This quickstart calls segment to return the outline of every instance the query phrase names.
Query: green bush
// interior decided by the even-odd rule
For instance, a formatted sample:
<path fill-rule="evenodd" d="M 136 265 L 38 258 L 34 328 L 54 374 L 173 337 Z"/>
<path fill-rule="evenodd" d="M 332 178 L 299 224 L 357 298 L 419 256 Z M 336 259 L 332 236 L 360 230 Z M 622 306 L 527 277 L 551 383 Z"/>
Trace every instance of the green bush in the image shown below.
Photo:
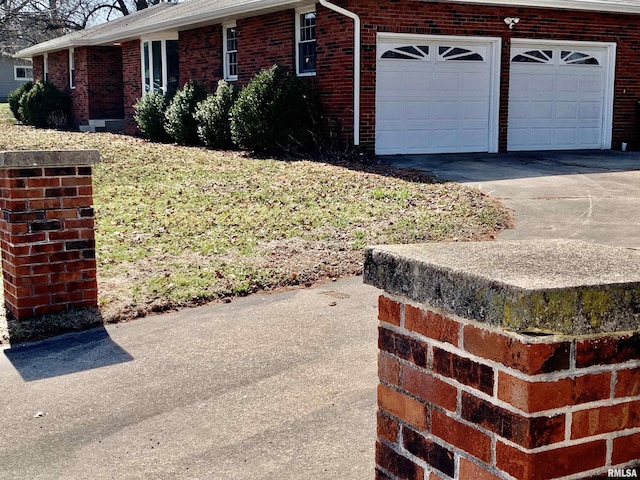
<path fill-rule="evenodd" d="M 230 148 L 233 144 L 231 138 L 231 134 L 229 118 L 229 113 L 237 97 L 237 90 L 235 86 L 223 80 L 219 80 L 215 95 L 210 95 L 203 101 L 198 104 L 195 114 L 195 118 L 198 125 L 198 136 L 205 145 L 210 148 Z"/>
<path fill-rule="evenodd" d="M 285 68 L 275 65 L 268 70 L 261 71 L 240 93 L 230 113 L 232 139 L 240 147 L 260 153 L 298 153 L 310 147 L 312 142 L 312 131 L 316 117 L 315 108 L 310 99 L 310 92 L 305 82 L 289 73 Z"/>
<path fill-rule="evenodd" d="M 19 104 L 19 113 L 24 123 L 40 128 L 45 128 L 50 127 L 57 128 L 61 128 L 67 125 L 71 110 L 71 98 L 68 92 L 61 91 L 56 86 L 49 82 L 45 82 L 37 81 L 29 91 L 24 93 L 20 99 Z"/>
<path fill-rule="evenodd" d="M 169 105 L 165 113 L 165 128 L 167 132 L 177 143 L 185 145 L 194 145 L 199 143 L 198 130 L 198 125 L 195 118 L 195 113 L 198 103 L 206 98 L 206 91 L 199 85 L 195 82 L 189 81 L 183 88 L 176 93 Z"/>
<path fill-rule="evenodd" d="M 139 129 L 146 138 L 153 141 L 169 141 L 169 136 L 165 129 L 165 113 L 167 106 L 167 99 L 162 93 L 153 91 L 148 93 L 138 100 L 134 106 L 134 117 Z"/>
<path fill-rule="evenodd" d="M 23 94 L 31 90 L 33 86 L 33 82 L 30 81 L 23 84 L 15 90 L 9 93 L 8 97 L 8 101 L 10 109 L 15 119 L 21 122 L 24 121 L 22 117 L 19 110 L 20 104 L 20 100 Z"/>

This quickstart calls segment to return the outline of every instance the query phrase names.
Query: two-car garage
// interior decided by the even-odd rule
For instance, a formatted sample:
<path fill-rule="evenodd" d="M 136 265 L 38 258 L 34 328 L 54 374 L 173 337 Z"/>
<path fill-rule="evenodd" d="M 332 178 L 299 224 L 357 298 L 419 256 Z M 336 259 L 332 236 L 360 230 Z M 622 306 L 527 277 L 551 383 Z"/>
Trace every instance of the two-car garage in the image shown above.
<path fill-rule="evenodd" d="M 376 81 L 376 154 L 412 154 L 482 152 L 497 152 L 500 102 L 500 56 L 501 40 L 497 38 L 378 34 Z M 615 44 L 571 42 L 557 42 L 511 39 L 509 78 L 503 81 L 509 84 L 507 139 L 507 150 L 611 149 L 611 141 Z"/>

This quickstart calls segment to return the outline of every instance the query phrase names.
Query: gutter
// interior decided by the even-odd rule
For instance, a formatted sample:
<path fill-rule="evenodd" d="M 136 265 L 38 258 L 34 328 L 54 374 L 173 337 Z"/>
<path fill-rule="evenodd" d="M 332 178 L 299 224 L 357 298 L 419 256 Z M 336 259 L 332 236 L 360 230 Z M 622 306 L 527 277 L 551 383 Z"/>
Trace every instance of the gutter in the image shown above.
<path fill-rule="evenodd" d="M 354 82 L 353 93 L 353 132 L 354 146 L 359 146 L 360 142 L 360 108 L 361 60 L 361 26 L 360 19 L 357 14 L 331 3 L 327 0 L 319 0 L 319 3 L 326 8 L 346 16 L 354 21 L 354 32 L 353 77 Z"/>

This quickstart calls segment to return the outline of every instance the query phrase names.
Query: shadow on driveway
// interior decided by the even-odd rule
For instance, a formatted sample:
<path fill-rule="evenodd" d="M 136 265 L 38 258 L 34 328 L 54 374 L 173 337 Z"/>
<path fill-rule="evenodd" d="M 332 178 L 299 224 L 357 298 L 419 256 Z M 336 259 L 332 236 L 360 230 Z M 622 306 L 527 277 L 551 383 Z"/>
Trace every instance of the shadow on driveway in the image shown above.
<path fill-rule="evenodd" d="M 104 328 L 100 327 L 87 331 L 69 334 L 30 344 L 19 345 L 3 351 L 5 355 L 21 376 L 27 382 L 65 375 L 132 361 L 133 357 L 114 342 Z"/>
<path fill-rule="evenodd" d="M 566 175 L 607 173 L 640 170 L 640 152 L 602 151 L 513 152 L 498 154 L 489 154 L 485 153 L 471 154 L 404 155 L 380 157 L 383 162 L 395 168 L 419 170 L 445 180 L 467 183 Z"/>

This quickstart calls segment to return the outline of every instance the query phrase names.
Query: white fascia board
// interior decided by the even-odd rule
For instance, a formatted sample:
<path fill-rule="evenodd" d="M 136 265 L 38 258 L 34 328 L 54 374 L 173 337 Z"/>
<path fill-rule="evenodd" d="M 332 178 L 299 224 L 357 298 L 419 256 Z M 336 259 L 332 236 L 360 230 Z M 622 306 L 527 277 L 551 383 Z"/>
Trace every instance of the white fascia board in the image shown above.
<path fill-rule="evenodd" d="M 615 13 L 640 14 L 640 2 L 636 1 L 626 0 L 609 1 L 605 0 L 517 0 L 513 1 L 505 0 L 435 0 L 447 3 L 459 3 L 481 5 L 496 5 L 508 7 L 543 8 L 569 10 L 597 11 L 608 13 Z"/>

